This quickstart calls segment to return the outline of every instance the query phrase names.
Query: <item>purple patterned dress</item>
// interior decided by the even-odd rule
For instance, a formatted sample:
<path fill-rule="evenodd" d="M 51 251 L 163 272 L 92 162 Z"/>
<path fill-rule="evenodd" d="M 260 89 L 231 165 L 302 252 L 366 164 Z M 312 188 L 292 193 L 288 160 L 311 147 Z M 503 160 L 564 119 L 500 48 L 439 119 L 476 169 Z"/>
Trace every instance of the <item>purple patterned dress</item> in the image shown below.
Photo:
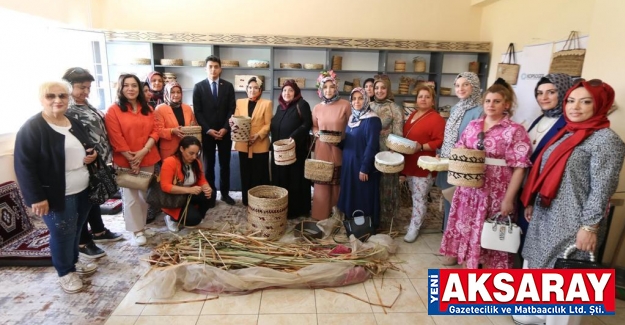
<path fill-rule="evenodd" d="M 514 168 L 519 167 L 526 168 L 530 167 L 531 144 L 527 133 L 523 126 L 512 121 L 508 117 L 504 117 L 501 121 L 485 132 L 484 145 L 486 153 L 486 157 L 505 160 L 508 167 L 487 165 L 484 184 L 481 188 L 457 187 L 452 202 L 448 224 L 441 243 L 440 253 L 447 256 L 457 257 L 459 265 L 465 262 L 467 268 L 478 268 L 478 264 L 482 263 L 489 268 L 503 269 L 512 267 L 513 255 L 505 252 L 482 249 L 480 245 L 480 239 L 484 221 L 489 217 L 500 211 L 502 202 L 511 179 Z M 475 149 L 478 142 L 478 134 L 483 131 L 484 116 L 469 123 L 456 145 Z"/>

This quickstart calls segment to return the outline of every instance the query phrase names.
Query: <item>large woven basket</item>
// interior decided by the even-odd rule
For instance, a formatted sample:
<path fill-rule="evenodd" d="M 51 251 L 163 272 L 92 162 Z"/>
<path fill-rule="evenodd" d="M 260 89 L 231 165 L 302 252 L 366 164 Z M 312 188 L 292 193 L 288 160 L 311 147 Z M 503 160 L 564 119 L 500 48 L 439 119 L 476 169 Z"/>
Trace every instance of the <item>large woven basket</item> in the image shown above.
<path fill-rule="evenodd" d="M 265 60 L 248 60 L 247 62 L 247 66 L 253 68 L 269 68 L 270 64 L 269 61 Z"/>
<path fill-rule="evenodd" d="M 382 151 L 375 155 L 374 165 L 376 169 L 383 173 L 388 173 L 392 174 L 401 172 L 404 168 L 404 158 L 401 154 L 388 151 Z"/>
<path fill-rule="evenodd" d="M 448 173 L 448 183 L 453 185 L 478 188 L 484 185 L 485 161 L 485 152 L 481 150 L 468 149 L 462 148 L 452 148 L 449 158 Z"/>
<path fill-rule="evenodd" d="M 181 126 L 181 131 L 184 135 L 185 136 L 193 136 L 197 138 L 201 143 L 202 139 L 202 130 L 201 126 L 183 126 L 182 128 Z"/>
<path fill-rule="evenodd" d="M 397 72 L 405 72 L 406 66 L 406 62 L 401 60 L 396 60 L 394 64 L 394 71 Z"/>
<path fill-rule="evenodd" d="M 181 59 L 160 59 L 161 65 L 168 66 L 182 66 L 183 64 L 183 60 Z"/>
<path fill-rule="evenodd" d="M 279 140 L 273 143 L 274 152 L 273 152 L 275 164 L 277 165 L 284 166 L 293 164 L 296 160 L 295 141 L 291 139 L 285 139 Z"/>
<path fill-rule="evenodd" d="M 305 178 L 310 180 L 314 182 L 320 182 L 327 183 L 331 181 L 333 177 L 334 169 L 334 163 L 325 161 L 313 159 L 307 159 L 305 162 Z"/>
<path fill-rule="evenodd" d="M 300 63 L 280 63 L 280 68 L 285 69 L 300 69 L 302 68 L 302 64 Z"/>
<path fill-rule="evenodd" d="M 287 224 L 288 200 L 288 191 L 280 187 L 265 185 L 261 185 L 248 190 L 248 208 L 247 219 L 250 230 L 260 236 L 273 240 L 279 239 L 285 232 Z"/>
<path fill-rule="evenodd" d="M 341 142 L 342 132 L 340 131 L 320 130 L 319 133 L 319 140 L 325 143 L 327 143 L 335 145 L 340 143 Z"/>
<path fill-rule="evenodd" d="M 130 63 L 134 65 L 150 65 L 151 63 L 151 59 L 149 58 L 133 58 Z"/>
<path fill-rule="evenodd" d="M 206 60 L 192 60 L 191 63 L 192 66 L 199 67 L 204 67 L 206 62 L 204 61 Z"/>
<path fill-rule="evenodd" d="M 445 158 L 439 158 L 427 156 L 421 156 L 418 160 L 417 164 L 420 168 L 431 171 L 448 171 L 449 159 Z"/>
<path fill-rule="evenodd" d="M 239 61 L 233 60 L 221 60 L 221 63 L 222 67 L 239 67 Z"/>
<path fill-rule="evenodd" d="M 416 72 L 421 73 L 426 71 L 426 62 L 424 58 L 420 57 L 416 57 L 413 59 L 414 67 L 414 72 Z"/>
<path fill-rule="evenodd" d="M 251 126 L 251 118 L 246 116 L 232 116 L 233 124 L 231 128 L 231 140 L 237 142 L 248 142 L 250 134 Z"/>
<path fill-rule="evenodd" d="M 398 136 L 394 134 L 389 134 L 386 140 L 386 144 L 389 149 L 400 153 L 410 155 L 415 153 L 417 148 L 416 142 L 403 137 Z"/>
<path fill-rule="evenodd" d="M 319 70 L 323 70 L 324 66 L 324 64 L 304 63 L 304 69 Z"/>

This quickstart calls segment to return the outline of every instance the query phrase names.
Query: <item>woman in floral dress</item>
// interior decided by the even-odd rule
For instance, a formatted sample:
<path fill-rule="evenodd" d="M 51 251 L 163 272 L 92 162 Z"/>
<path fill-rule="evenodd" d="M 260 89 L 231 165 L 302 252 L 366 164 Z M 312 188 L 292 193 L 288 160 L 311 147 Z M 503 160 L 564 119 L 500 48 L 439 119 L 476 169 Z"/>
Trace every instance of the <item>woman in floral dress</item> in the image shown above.
<path fill-rule="evenodd" d="M 374 88 L 375 102 L 371 104 L 372 111 L 377 114 L 382 123 L 382 129 L 379 140 L 380 146 L 380 151 L 388 151 L 386 144 L 386 140 L 391 133 L 401 137 L 403 134 L 403 128 L 404 122 L 402 109 L 393 101 L 390 82 L 388 79 L 376 79 L 374 82 Z M 399 178 L 399 173 L 389 174 L 384 173 L 381 178 L 380 185 L 380 217 L 382 225 L 390 224 L 390 220 L 399 214 L 400 193 Z"/>
<path fill-rule="evenodd" d="M 513 254 L 500 251 L 482 249 L 480 243 L 482 228 L 486 219 L 498 213 L 505 216 L 515 213 L 514 205 L 517 193 L 524 178 L 525 168 L 530 167 L 531 146 L 528 135 L 523 126 L 510 120 L 515 99 L 513 89 L 502 79 L 498 79 L 485 93 L 484 102 L 484 116 L 470 122 L 455 146 L 481 150 L 485 150 L 487 159 L 484 186 L 477 188 L 458 186 L 453 197 L 448 224 L 443 236 L 440 253 L 446 256 L 457 258 L 459 264 L 465 264 L 466 268 L 476 269 L 479 264 L 484 264 L 486 268 L 504 269 L 512 267 Z"/>

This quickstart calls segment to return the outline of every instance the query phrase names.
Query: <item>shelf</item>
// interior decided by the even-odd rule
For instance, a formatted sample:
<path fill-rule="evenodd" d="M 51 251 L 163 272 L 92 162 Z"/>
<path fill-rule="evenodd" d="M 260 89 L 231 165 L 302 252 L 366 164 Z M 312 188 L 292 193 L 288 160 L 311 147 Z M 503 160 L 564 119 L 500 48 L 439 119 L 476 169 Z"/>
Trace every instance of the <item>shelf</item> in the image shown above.
<path fill-rule="evenodd" d="M 319 73 L 320 71 L 321 70 L 311 69 L 306 69 L 300 68 L 302 69 L 292 68 L 294 69 L 286 68 L 277 68 L 272 70 L 277 71 L 293 71 L 306 72 L 310 72 Z"/>
<path fill-rule="evenodd" d="M 206 67 L 193 66 L 185 65 L 181 66 L 165 65 L 156 65 L 153 67 L 158 68 L 204 68 Z"/>
<path fill-rule="evenodd" d="M 125 67 L 129 66 L 144 67 L 150 67 L 153 65 L 149 64 L 144 65 L 142 64 L 124 63 L 114 63 L 112 64 L 107 65 L 110 66 L 121 66 Z"/>
<path fill-rule="evenodd" d="M 333 71 L 337 74 L 342 73 L 367 73 L 380 74 L 380 72 L 379 71 L 363 70 L 335 70 Z"/>
<path fill-rule="evenodd" d="M 264 71 L 268 71 L 272 69 L 268 68 L 261 68 L 243 67 L 222 67 L 222 70 L 249 70 Z"/>
<path fill-rule="evenodd" d="M 436 75 L 436 73 L 426 72 L 396 72 L 392 71 L 394 72 L 385 72 L 385 74 L 390 75 Z"/>
<path fill-rule="evenodd" d="M 446 76 L 456 76 L 460 74 L 461 73 L 463 72 L 459 72 L 457 73 L 441 73 L 441 75 Z M 485 75 L 482 73 L 476 74 L 480 77 L 482 77 Z M 469 72 L 467 71 L 466 71 L 464 72 Z"/>

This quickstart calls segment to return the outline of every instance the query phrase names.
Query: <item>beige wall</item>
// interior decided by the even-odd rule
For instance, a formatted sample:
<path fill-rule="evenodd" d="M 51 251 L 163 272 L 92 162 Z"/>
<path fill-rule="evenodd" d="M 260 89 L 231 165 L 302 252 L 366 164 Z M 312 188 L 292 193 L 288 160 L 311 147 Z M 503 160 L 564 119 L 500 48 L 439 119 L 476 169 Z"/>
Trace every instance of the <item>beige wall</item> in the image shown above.
<path fill-rule="evenodd" d="M 0 0 L 0 7 L 49 19 L 78 28 L 92 28 L 96 26 L 92 22 L 92 3 L 95 4 L 103 0 Z"/>

